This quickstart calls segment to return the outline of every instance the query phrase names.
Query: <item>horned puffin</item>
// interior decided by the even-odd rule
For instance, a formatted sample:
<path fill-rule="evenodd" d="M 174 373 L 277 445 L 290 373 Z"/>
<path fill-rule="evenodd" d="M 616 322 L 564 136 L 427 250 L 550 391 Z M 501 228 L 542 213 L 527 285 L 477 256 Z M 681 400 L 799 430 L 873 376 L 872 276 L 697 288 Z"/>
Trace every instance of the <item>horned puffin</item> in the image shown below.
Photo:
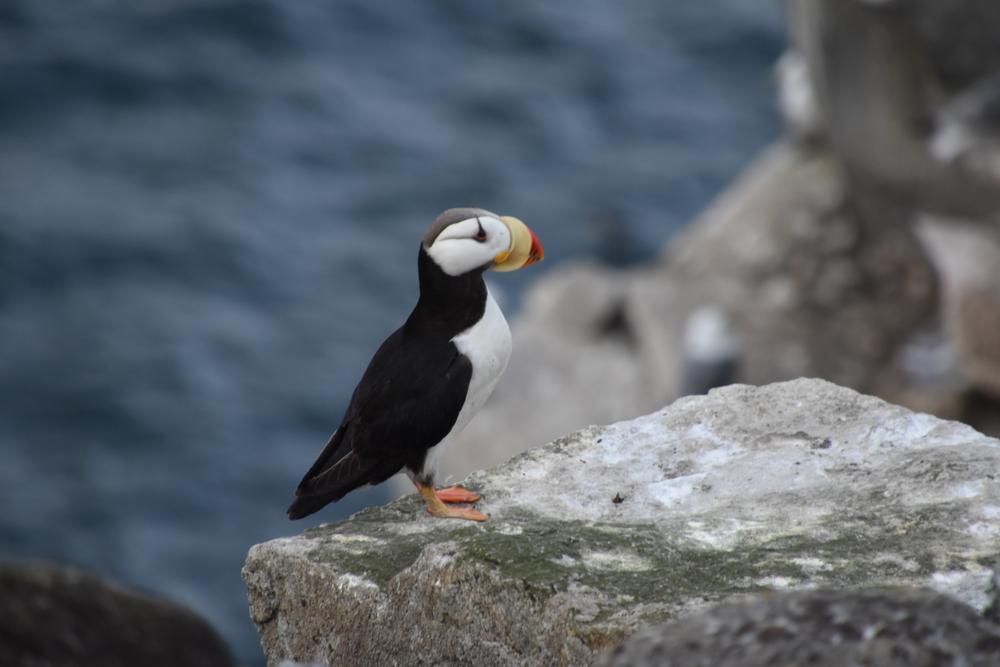
<path fill-rule="evenodd" d="M 418 253 L 419 300 L 404 324 L 385 340 L 374 355 L 355 390 L 341 422 L 297 488 L 287 516 L 293 520 L 306 517 L 357 488 L 382 482 L 402 470 L 409 476 L 425 502 L 429 513 L 437 517 L 484 521 L 487 517 L 472 506 L 481 496 L 460 486 L 438 489 L 434 488 L 435 465 L 450 443 L 488 399 L 506 367 L 511 351 L 511 334 L 503 314 L 482 278 L 485 270 L 514 271 L 544 259 L 544 250 L 536 235 L 519 219 L 476 208 L 447 209 L 433 222 L 423 238 Z"/>

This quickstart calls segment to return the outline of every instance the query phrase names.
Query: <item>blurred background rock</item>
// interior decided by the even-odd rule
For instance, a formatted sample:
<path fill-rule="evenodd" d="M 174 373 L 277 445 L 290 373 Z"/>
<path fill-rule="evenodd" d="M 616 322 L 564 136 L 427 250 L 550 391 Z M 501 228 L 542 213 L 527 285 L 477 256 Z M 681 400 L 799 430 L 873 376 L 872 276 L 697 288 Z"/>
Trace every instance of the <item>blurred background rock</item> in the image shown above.
<path fill-rule="evenodd" d="M 24 666 L 136 667 L 228 667 L 234 663 L 226 643 L 207 622 L 183 606 L 123 589 L 72 567 L 33 562 L 16 564 L 0 563 L 0 620 L 0 657 L 5 666 Z"/>
<path fill-rule="evenodd" d="M 221 631 L 243 665 L 263 662 L 239 574 L 248 545 L 302 529 L 284 518 L 293 488 L 335 425 L 368 359 L 384 336 L 404 319 L 416 297 L 415 260 L 418 240 L 432 217 L 447 206 L 476 205 L 521 216 L 537 230 L 547 246 L 546 264 L 493 282 L 511 314 L 526 309 L 517 331 L 515 366 L 478 432 L 489 455 L 462 464 L 475 468 L 582 423 L 635 414 L 673 396 L 671 332 L 655 326 L 685 315 L 645 304 L 650 326 L 636 327 L 636 308 L 617 297 L 636 273 L 597 267 L 645 264 L 646 288 L 664 301 L 674 287 L 655 278 L 660 248 L 781 131 L 769 77 L 785 42 L 780 9 L 772 0 L 711 0 L 699 3 L 625 2 L 392 3 L 255 0 L 78 0 L 9 0 L 0 5 L 0 527 L 0 557 L 65 561 L 192 607 Z M 316 519 L 331 521 L 393 494 L 386 486 L 349 497 Z M 503 413 L 518 390 L 551 402 Z M 637 349 L 660 360 L 636 373 Z M 553 284 L 577 291 L 554 301 Z M 537 280 L 543 284 L 522 300 L 522 289 Z"/>
<path fill-rule="evenodd" d="M 450 458 L 457 478 L 472 468 L 506 459 L 514 450 L 547 441 L 586 423 L 607 423 L 653 410 L 683 395 L 732 381 L 760 384 L 803 376 L 821 377 L 938 416 L 964 420 L 988 434 L 1000 435 L 1000 52 L 1000 4 L 987 0 L 941 3 L 930 0 L 789 0 L 785 5 L 791 43 L 777 65 L 778 101 L 787 130 L 654 261 L 617 270 L 581 262 L 554 268 L 530 288 L 514 328 L 517 352 L 492 401 L 464 433 L 466 462 Z"/>

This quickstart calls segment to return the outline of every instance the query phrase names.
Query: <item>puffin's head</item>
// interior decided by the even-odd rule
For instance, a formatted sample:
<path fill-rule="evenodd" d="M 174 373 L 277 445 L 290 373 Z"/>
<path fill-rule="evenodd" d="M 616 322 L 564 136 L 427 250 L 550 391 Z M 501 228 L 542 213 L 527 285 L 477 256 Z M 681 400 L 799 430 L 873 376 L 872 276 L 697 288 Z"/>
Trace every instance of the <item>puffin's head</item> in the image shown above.
<path fill-rule="evenodd" d="M 482 209 L 472 208 L 455 208 L 443 212 L 431 225 L 422 242 L 423 247 L 432 260 L 448 275 L 457 276 L 476 270 L 494 269 L 498 271 L 513 271 L 542 260 L 544 256 L 544 250 L 536 235 L 522 222 L 516 218 L 498 215 Z"/>

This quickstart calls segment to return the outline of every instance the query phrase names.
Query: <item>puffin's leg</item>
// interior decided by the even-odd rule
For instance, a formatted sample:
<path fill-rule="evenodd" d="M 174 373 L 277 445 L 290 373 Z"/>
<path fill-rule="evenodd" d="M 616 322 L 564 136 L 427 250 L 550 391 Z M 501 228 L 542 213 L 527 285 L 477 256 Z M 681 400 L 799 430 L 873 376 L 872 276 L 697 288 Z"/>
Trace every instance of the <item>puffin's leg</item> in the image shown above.
<path fill-rule="evenodd" d="M 419 482 L 414 482 L 420 494 L 424 500 L 427 506 L 427 511 L 432 515 L 443 518 L 456 518 L 475 521 L 486 521 L 487 517 L 474 508 L 458 506 L 451 506 L 447 505 L 439 498 L 432 485 L 426 485 Z"/>
<path fill-rule="evenodd" d="M 481 496 L 475 492 L 471 491 L 460 485 L 453 486 L 435 490 L 436 494 L 439 499 L 446 503 L 474 503 L 481 500 Z"/>

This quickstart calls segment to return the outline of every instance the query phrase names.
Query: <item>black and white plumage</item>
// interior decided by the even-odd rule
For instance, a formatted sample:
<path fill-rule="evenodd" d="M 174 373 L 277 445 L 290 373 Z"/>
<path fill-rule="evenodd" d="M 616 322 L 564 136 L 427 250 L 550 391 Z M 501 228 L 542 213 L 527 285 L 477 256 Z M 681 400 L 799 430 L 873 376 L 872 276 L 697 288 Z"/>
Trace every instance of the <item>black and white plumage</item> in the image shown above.
<path fill-rule="evenodd" d="M 488 398 L 505 369 L 511 350 L 510 332 L 504 316 L 485 285 L 482 273 L 491 268 L 501 271 L 516 270 L 542 259 L 544 251 L 536 236 L 519 220 L 472 207 L 447 210 L 433 222 L 422 242 L 418 253 L 419 299 L 408 319 L 378 349 L 359 383 L 340 424 L 295 491 L 296 499 L 287 511 L 291 519 L 303 518 L 361 486 L 380 483 L 402 470 L 410 476 L 427 503 L 429 512 L 438 516 L 483 520 L 487 517 L 470 507 L 446 504 L 475 502 L 480 497 L 460 487 L 438 491 L 433 488 L 436 461 Z"/>

